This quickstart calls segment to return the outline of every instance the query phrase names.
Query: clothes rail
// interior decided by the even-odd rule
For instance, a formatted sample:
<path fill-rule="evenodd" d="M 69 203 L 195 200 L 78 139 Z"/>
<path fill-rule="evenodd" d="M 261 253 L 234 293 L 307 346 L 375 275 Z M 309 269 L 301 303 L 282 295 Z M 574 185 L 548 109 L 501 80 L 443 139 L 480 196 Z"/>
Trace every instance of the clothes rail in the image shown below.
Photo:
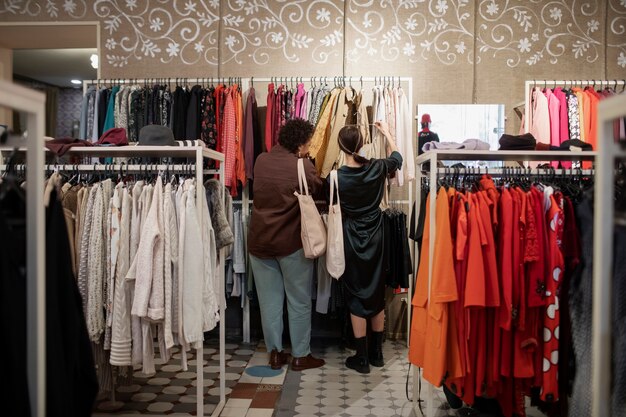
<path fill-rule="evenodd" d="M 596 184 L 594 191 L 594 228 L 592 326 L 592 417 L 602 417 L 611 415 L 612 359 L 612 291 L 614 208 L 614 168 L 616 159 L 626 159 L 626 150 L 617 146 L 613 139 L 613 120 L 626 116 L 626 94 L 606 99 L 598 104 L 598 152 Z"/>
<path fill-rule="evenodd" d="M 69 149 L 66 155 L 84 157 L 181 157 L 194 158 L 193 167 L 197 183 L 203 183 L 203 173 L 204 159 L 212 159 L 217 161 L 224 162 L 224 154 L 201 146 L 189 147 L 147 146 L 127 146 L 123 147 L 77 147 Z M 225 404 L 225 307 L 224 284 L 225 275 L 223 267 L 226 256 L 225 249 L 221 249 L 219 253 L 218 279 L 219 283 L 219 345 L 220 379 L 219 385 L 220 399 L 211 416 L 219 416 Z M 43 177 L 40 173 L 44 170 L 43 157 L 43 149 L 40 144 L 33 139 L 32 148 L 40 151 L 41 157 L 41 163 L 28 161 L 27 180 L 29 185 L 27 190 L 29 194 L 40 196 L 36 207 L 42 208 L 41 214 L 43 218 Z M 197 395 L 196 416 L 204 416 L 204 378 L 203 363 L 204 351 L 202 346 L 196 349 Z M 107 164 L 95 165 L 80 164 L 87 170 L 107 172 Z M 218 170 L 220 183 L 224 185 L 224 165 L 222 162 Z M 43 315 L 45 304 L 34 303 L 36 307 L 42 307 L 40 325 L 45 326 L 45 321 Z M 45 339 L 36 338 L 44 356 Z M 41 234 L 37 236 L 43 251 L 44 237 L 42 228 Z M 45 267 L 45 261 L 37 256 L 37 267 Z M 73 172 L 77 165 L 62 165 L 69 168 L 68 172 Z M 11 148 L 0 148 L 0 152 L 16 152 Z M 197 193 L 196 197 L 199 201 L 207 196 Z M 189 171 L 189 164 L 178 164 L 184 166 L 184 172 Z M 11 94 L 0 94 L 0 100 L 4 97 L 12 97 Z M 35 417 L 44 417 L 45 411 L 42 407 L 41 413 Z M 136 164 L 142 166 L 153 167 L 157 164 Z M 31 135 L 29 130 L 29 138 L 38 138 L 35 134 Z M 33 128 L 32 132 L 43 132 L 43 127 L 40 131 Z M 128 167 L 124 164 L 117 164 L 116 167 Z M 37 370 L 45 375 L 45 368 Z M 29 310 L 33 307 L 29 297 Z M 164 166 L 167 172 L 167 164 L 159 164 Z M 38 284 L 46 284 L 42 279 Z M 43 395 L 39 390 L 35 390 L 39 395 Z M 32 205 L 28 205 L 29 214 Z M 29 321 L 29 332 L 32 327 Z M 22 147 L 18 152 L 26 150 Z M 44 406 L 37 403 L 38 408 Z M 37 295 L 43 297 L 43 292 Z M 53 167 L 61 165 L 48 165 Z M 33 111 L 26 108 L 25 111 Z M 38 365 L 43 362 L 37 361 Z M 2 86 L 0 82 L 0 92 Z M 29 274 L 34 271 L 29 270 Z"/>
<path fill-rule="evenodd" d="M 475 168 L 469 167 L 462 168 L 448 167 L 437 167 L 437 175 L 460 176 L 477 176 L 486 174 L 494 177 L 522 175 L 533 176 L 569 176 L 576 175 L 587 176 L 594 175 L 594 169 L 580 169 L 574 168 L 570 169 L 542 168 L 508 167 L 483 168 L 479 167 Z M 422 180 L 429 178 L 422 175 Z"/>
<path fill-rule="evenodd" d="M 582 87 L 587 86 L 594 86 L 598 85 L 601 87 L 612 87 L 617 88 L 617 86 L 622 86 L 622 92 L 626 86 L 626 80 L 619 80 L 616 79 L 612 80 L 526 80 L 525 83 L 524 129 L 526 133 L 530 132 L 530 128 L 529 119 L 530 121 L 531 95 L 532 89 L 537 86 L 544 86 L 544 88 L 553 87 L 574 87 L 578 86 Z"/>
<path fill-rule="evenodd" d="M 79 164 L 75 165 L 71 164 L 46 164 L 43 168 L 44 171 L 51 172 L 70 172 L 74 171 L 89 172 L 95 172 L 116 175 L 138 174 L 147 173 L 169 174 L 195 173 L 195 164 L 96 164 Z M 27 171 L 27 164 L 15 164 L 11 166 L 18 171 Z M 210 170 L 206 169 L 202 171 L 203 175 L 208 175 L 219 174 L 219 170 Z M 0 164 L 0 171 L 6 171 L 10 166 L 5 164 Z"/>
<path fill-rule="evenodd" d="M 154 78 L 105 78 L 99 79 L 83 80 L 83 86 L 88 85 L 113 84 L 152 84 L 156 83 L 161 84 L 178 84 L 201 83 L 217 83 L 240 84 L 244 78 L 240 77 L 194 77 L 190 78 L 186 77 L 156 77 Z"/>
<path fill-rule="evenodd" d="M 460 160 L 505 161 L 553 161 L 557 160 L 564 161 L 592 161 L 596 159 L 597 152 L 544 151 L 479 151 L 457 150 L 435 150 L 422 153 L 416 160 L 416 180 L 415 184 L 416 200 L 416 207 L 421 207 L 421 183 L 422 173 L 421 166 L 426 163 L 431 167 L 437 167 L 437 161 L 450 160 L 456 161 Z M 429 250 L 427 309 L 430 302 L 431 286 L 433 267 L 433 258 L 436 235 L 436 198 L 430 198 L 429 205 L 429 218 L 425 220 L 429 222 L 430 233 L 428 249 L 421 250 Z M 433 385 L 427 382 L 426 407 L 426 417 L 435 417 L 434 400 L 434 392 Z M 419 375 L 417 369 L 413 371 L 413 399 L 418 398 L 418 381 Z M 431 184 L 436 184 L 439 169 L 433 169 L 427 174 Z M 414 277 L 417 273 L 418 261 L 415 261 L 413 267 Z M 414 259 L 418 259 L 417 242 L 414 243 L 414 250 L 416 255 Z M 409 302 L 408 309 L 409 318 L 411 313 L 411 305 Z M 412 286 L 408 291 L 412 297 Z M 596 414 L 597 417 L 609 414 Z M 608 360 L 607 366 L 610 366 L 610 358 Z M 415 409 L 415 413 L 420 412 Z M 417 402 L 414 407 L 418 406 Z"/>
<path fill-rule="evenodd" d="M 45 223 L 43 197 L 43 177 L 38 173 L 44 162 L 44 153 L 40 145 L 44 132 L 45 110 L 45 95 L 41 93 L 0 79 L 0 106 L 19 111 L 27 114 L 26 160 L 28 165 L 33 168 L 27 175 L 28 187 L 26 191 L 26 259 L 28 267 L 26 271 L 27 305 L 26 331 L 27 347 L 27 379 L 31 417 L 44 417 L 46 413 L 46 343 L 45 310 L 46 301 L 45 252 Z"/>
<path fill-rule="evenodd" d="M 407 97 L 410 111 L 414 112 L 413 101 L 413 77 L 391 76 L 378 76 L 342 75 L 318 76 L 275 76 L 249 77 L 243 78 L 241 84 L 242 91 L 245 95 L 250 87 L 254 87 L 255 82 L 264 84 L 269 83 L 306 83 L 312 85 L 321 85 L 325 82 L 327 85 L 342 86 L 347 86 L 359 84 L 362 88 L 364 83 L 378 85 L 395 86 L 402 87 L 403 84 L 408 86 Z M 250 343 L 249 299 L 244 299 L 243 318 L 243 342 Z M 244 189 L 242 199 L 242 217 L 245 225 L 250 212 L 250 203 L 248 185 Z M 409 181 L 408 194 L 408 200 L 413 202 L 412 192 L 412 188 Z M 408 336 L 410 329 L 410 320 L 407 320 L 407 345 L 408 343 Z M 409 209 L 407 224 L 410 224 L 411 218 L 411 214 Z M 243 237 L 247 242 L 247 236 Z M 411 245 L 411 256 L 413 256 Z"/>

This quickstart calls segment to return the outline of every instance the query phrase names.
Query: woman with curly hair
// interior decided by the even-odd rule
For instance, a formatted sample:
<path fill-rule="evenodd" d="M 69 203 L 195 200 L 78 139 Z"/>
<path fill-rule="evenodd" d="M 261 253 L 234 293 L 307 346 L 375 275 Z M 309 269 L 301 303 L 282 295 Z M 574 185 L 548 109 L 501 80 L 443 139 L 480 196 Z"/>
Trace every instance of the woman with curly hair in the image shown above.
<path fill-rule="evenodd" d="M 276 370 L 288 363 L 289 355 L 283 351 L 282 341 L 283 325 L 283 305 L 286 294 L 287 300 L 289 330 L 291 339 L 292 369 L 297 371 L 324 366 L 324 360 L 313 357 L 310 352 L 312 297 L 311 291 L 314 267 L 314 260 L 305 258 L 302 246 L 299 202 L 293 192 L 298 190 L 297 159 L 303 157 L 310 192 L 315 196 L 321 194 L 322 184 L 311 161 L 306 158 L 315 126 L 302 119 L 291 119 L 279 131 L 278 143 L 269 152 L 261 154 L 255 163 L 253 189 L 254 199 L 248 238 L 248 250 L 259 301 L 264 340 L 270 354 L 270 366 Z"/>

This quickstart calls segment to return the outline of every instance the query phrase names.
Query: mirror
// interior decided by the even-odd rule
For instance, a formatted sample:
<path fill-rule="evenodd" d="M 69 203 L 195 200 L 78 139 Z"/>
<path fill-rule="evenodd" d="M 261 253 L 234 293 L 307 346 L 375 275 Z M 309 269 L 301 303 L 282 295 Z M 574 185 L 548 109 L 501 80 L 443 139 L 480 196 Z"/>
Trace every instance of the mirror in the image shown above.
<path fill-rule="evenodd" d="M 499 146 L 499 138 L 505 131 L 505 108 L 503 104 L 419 104 L 416 109 L 417 133 L 422 130 L 421 120 L 424 114 L 430 115 L 430 130 L 438 135 L 440 142 L 447 142 L 460 143 L 467 139 L 478 139 L 489 144 L 489 150 L 497 150 Z M 494 162 L 486 163 L 482 161 L 469 164 L 472 166 L 500 166 L 502 162 Z M 447 165 L 456 161 L 450 161 L 445 163 Z"/>
<path fill-rule="evenodd" d="M 438 134 L 440 142 L 452 142 L 459 143 L 467 139 L 477 139 L 489 143 L 491 150 L 498 150 L 498 141 L 505 129 L 505 109 L 503 104 L 422 104 L 417 106 L 416 112 L 417 116 L 417 132 L 422 131 L 420 123 L 423 114 L 428 113 L 432 121 L 430 130 Z"/>

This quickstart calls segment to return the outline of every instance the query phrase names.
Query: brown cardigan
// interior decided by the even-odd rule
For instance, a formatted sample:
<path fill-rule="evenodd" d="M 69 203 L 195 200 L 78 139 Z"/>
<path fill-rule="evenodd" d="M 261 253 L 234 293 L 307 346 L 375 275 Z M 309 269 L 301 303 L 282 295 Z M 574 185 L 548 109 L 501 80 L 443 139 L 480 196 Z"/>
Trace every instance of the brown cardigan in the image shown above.
<path fill-rule="evenodd" d="M 275 145 L 270 152 L 261 154 L 256 161 L 254 168 L 254 182 L 253 186 L 254 200 L 248 236 L 248 249 L 251 254 L 259 258 L 269 258 L 286 256 L 302 248 L 301 236 L 300 211 L 294 191 L 299 190 L 297 172 L 297 156 L 279 145 Z M 317 175 L 314 165 L 311 161 L 305 159 L 305 169 L 310 193 L 316 197 L 322 194 L 322 181 Z"/>

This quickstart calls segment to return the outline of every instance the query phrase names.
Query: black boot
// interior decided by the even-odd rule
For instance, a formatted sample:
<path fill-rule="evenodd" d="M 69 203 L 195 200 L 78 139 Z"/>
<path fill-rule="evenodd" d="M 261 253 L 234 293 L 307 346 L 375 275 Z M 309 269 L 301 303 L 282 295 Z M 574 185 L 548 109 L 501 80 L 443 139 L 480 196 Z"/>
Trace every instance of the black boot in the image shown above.
<path fill-rule="evenodd" d="M 379 367 L 384 366 L 384 363 L 382 350 L 383 332 L 371 331 L 371 342 L 369 348 L 369 362 L 372 366 Z"/>
<path fill-rule="evenodd" d="M 366 374 L 370 372 L 367 350 L 367 337 L 364 337 L 359 338 L 355 338 L 356 354 L 353 356 L 347 358 L 345 364 L 347 367 L 355 370 L 360 373 Z"/>

